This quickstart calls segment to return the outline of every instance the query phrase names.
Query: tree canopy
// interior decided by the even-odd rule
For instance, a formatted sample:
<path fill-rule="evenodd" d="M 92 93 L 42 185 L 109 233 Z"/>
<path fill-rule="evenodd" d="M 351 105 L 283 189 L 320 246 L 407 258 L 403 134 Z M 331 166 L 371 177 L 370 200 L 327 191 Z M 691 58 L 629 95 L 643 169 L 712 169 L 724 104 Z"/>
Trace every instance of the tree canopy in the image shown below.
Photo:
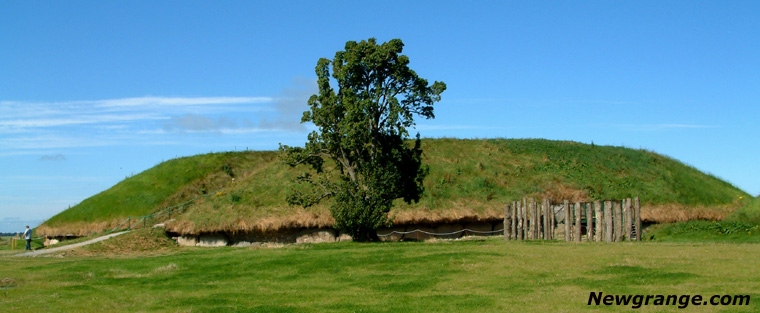
<path fill-rule="evenodd" d="M 282 146 L 283 158 L 289 165 L 309 164 L 314 173 L 305 173 L 298 179 L 316 187 L 310 192 L 293 191 L 288 198 L 289 204 L 312 205 L 327 197 L 333 197 L 331 213 L 336 222 L 335 227 L 349 234 L 357 241 L 377 240 L 376 229 L 389 224 L 387 215 L 395 199 L 402 198 L 407 202 L 418 201 L 423 191 L 422 183 L 428 169 L 422 165 L 419 133 L 413 145 L 408 142 L 409 136 L 407 129 L 414 126 L 414 115 L 429 119 L 434 118 L 433 104 L 441 99 L 440 95 L 447 87 L 442 81 L 430 84 L 409 68 L 409 57 L 401 54 L 404 44 L 399 38 L 378 45 L 374 37 L 362 42 L 348 41 L 344 51 L 337 51 L 333 60 L 321 58 L 316 65 L 319 93 L 308 100 L 310 111 L 305 111 L 301 123 L 312 122 L 319 129 L 308 135 L 308 140 L 303 148 Z M 327 158 L 335 163 L 335 171 L 326 171 L 324 164 Z M 331 86 L 331 82 L 337 82 L 337 91 Z"/>

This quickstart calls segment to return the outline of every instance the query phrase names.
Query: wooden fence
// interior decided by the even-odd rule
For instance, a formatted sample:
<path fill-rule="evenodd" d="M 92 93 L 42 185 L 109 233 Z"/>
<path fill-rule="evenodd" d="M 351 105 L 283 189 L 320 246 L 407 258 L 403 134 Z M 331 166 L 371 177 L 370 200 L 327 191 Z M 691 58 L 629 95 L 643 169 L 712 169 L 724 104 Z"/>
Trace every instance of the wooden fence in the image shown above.
<path fill-rule="evenodd" d="M 534 240 L 538 239 L 553 240 L 559 231 L 564 240 L 580 242 L 585 238 L 586 241 L 595 241 L 618 242 L 626 240 L 641 240 L 641 210 L 639 197 L 611 201 L 579 202 L 572 203 L 565 199 L 562 204 L 552 204 L 545 198 L 540 204 L 531 199 L 525 199 L 513 202 L 506 207 L 504 222 L 504 240 Z M 563 223 L 563 229 L 557 228 Z"/>

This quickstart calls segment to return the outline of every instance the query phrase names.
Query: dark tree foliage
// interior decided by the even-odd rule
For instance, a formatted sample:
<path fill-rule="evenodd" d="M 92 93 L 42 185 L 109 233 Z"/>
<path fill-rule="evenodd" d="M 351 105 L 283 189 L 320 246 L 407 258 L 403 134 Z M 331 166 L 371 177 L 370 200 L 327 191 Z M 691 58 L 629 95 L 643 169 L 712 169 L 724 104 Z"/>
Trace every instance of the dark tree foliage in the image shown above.
<path fill-rule="evenodd" d="M 418 201 L 423 191 L 423 181 L 428 169 L 422 165 L 419 133 L 413 146 L 409 145 L 407 128 L 414 126 L 414 115 L 434 119 L 433 106 L 447 86 L 442 81 L 430 84 L 409 68 L 409 57 L 402 55 L 403 43 L 399 38 L 379 45 L 374 38 L 360 42 L 348 41 L 344 51 L 338 51 L 333 60 L 320 59 L 316 67 L 319 93 L 309 99 L 310 110 L 303 113 L 302 123 L 313 122 L 319 129 L 310 133 L 304 148 L 281 146 L 283 158 L 289 165 L 309 164 L 314 172 L 301 175 L 299 180 L 313 186 L 309 192 L 294 191 L 288 197 L 288 203 L 306 206 L 312 205 L 327 197 L 334 198 L 331 213 L 336 222 L 335 227 L 349 234 L 357 241 L 377 240 L 376 229 L 390 224 L 387 215 L 395 199 L 403 198 L 407 202 Z M 334 161 L 337 169 L 332 173 L 325 170 L 325 158 Z M 337 84 L 337 92 L 331 85 L 331 76 Z"/>

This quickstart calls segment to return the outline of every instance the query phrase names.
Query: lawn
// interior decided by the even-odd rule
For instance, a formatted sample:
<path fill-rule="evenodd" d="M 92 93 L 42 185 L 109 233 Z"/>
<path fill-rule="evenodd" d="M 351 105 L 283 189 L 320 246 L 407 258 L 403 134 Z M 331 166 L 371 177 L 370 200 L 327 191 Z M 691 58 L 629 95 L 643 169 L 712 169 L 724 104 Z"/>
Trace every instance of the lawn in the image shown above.
<path fill-rule="evenodd" d="M 676 306 L 643 306 L 635 311 L 648 312 L 760 312 L 760 243 L 623 243 L 507 242 L 495 237 L 487 239 L 433 242 L 343 243 L 286 246 L 277 248 L 186 248 L 166 247 L 155 252 L 56 257 L 12 258 L 7 250 L 1 253 L 0 312 L 391 312 L 591 312 L 632 311 L 632 306 L 588 306 L 590 292 L 618 295 L 700 295 L 706 298 L 713 295 L 749 295 L 753 298 L 749 306 L 690 306 L 685 310 Z M 105 251 L 103 246 L 94 246 L 90 252 Z"/>

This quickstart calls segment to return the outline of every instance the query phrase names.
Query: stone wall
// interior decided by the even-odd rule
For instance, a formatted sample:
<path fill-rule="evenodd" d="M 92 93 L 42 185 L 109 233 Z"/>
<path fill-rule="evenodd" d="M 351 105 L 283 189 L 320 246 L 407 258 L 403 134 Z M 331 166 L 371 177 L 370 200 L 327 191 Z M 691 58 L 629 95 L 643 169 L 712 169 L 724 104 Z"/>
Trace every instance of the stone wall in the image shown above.
<path fill-rule="evenodd" d="M 275 232 L 266 232 L 206 233 L 207 234 L 176 236 L 174 237 L 180 246 L 216 247 L 227 246 L 247 247 L 253 245 L 260 245 L 266 243 L 316 243 L 346 241 L 352 240 L 349 236 L 331 228 L 318 228 L 312 229 L 287 230 Z M 453 239 L 469 235 L 476 235 L 478 234 L 461 230 L 466 229 L 485 232 L 503 230 L 503 220 L 495 221 L 441 224 L 435 225 L 406 225 L 378 230 L 378 235 L 381 235 L 381 240 L 388 241 L 423 240 L 434 238 L 443 239 Z M 454 234 L 441 236 L 435 236 L 419 232 L 408 234 L 390 234 L 394 232 L 409 232 L 417 229 L 435 234 L 458 232 Z M 491 235 L 501 235 L 499 232 Z"/>

